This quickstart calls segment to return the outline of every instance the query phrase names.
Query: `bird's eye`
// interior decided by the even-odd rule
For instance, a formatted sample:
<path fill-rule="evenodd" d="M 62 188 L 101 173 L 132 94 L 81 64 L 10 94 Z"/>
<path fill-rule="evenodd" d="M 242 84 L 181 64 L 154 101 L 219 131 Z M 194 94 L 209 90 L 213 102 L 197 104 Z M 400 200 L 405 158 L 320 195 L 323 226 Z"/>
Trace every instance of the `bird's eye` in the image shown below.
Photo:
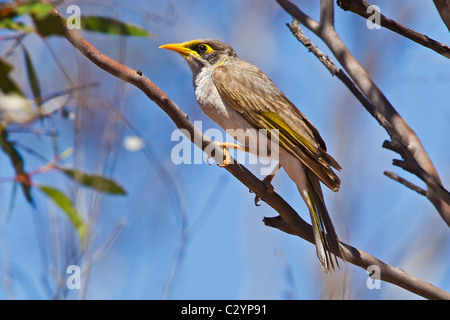
<path fill-rule="evenodd" d="M 207 52 L 208 48 L 207 45 L 204 44 L 200 44 L 197 49 L 198 49 L 198 52 L 202 54 Z"/>

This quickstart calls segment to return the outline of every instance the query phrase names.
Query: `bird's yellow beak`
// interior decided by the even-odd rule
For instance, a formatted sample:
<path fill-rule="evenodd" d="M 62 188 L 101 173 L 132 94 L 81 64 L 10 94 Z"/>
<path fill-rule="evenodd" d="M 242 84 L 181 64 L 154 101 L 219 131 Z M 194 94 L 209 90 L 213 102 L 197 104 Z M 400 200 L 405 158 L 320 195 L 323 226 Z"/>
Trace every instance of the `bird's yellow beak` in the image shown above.
<path fill-rule="evenodd" d="M 163 45 L 159 47 L 159 48 L 171 50 L 176 52 L 183 56 L 184 58 L 191 57 L 201 58 L 199 54 L 195 51 L 189 48 L 192 45 L 193 41 L 189 41 L 189 42 L 182 43 L 178 44 L 179 43 L 167 44 Z"/>

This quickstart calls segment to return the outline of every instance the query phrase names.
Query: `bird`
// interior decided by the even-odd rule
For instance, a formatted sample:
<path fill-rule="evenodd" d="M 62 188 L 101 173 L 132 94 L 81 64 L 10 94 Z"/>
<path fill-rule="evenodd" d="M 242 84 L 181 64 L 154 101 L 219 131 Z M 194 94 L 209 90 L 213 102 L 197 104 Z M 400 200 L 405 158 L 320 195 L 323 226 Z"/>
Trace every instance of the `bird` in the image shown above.
<path fill-rule="evenodd" d="M 187 62 L 193 74 L 193 84 L 197 102 L 202 111 L 217 124 L 228 132 L 237 132 L 233 137 L 239 144 L 225 142 L 219 143 L 224 149 L 224 155 L 227 148 L 232 148 L 258 154 L 264 150 L 258 150 L 259 143 L 250 143 L 263 139 L 276 139 L 278 146 L 278 165 L 273 172 L 264 179 L 265 183 L 270 183 L 281 166 L 296 186 L 308 209 L 310 215 L 316 252 L 324 272 L 335 270 L 335 265 L 339 267 L 337 256 L 343 257 L 338 237 L 325 204 L 321 183 L 333 191 L 338 192 L 341 182 L 334 169 L 340 171 L 341 167 L 335 159 L 327 153 L 326 145 L 316 128 L 306 117 L 284 94 L 264 72 L 254 65 L 239 58 L 231 46 L 221 41 L 213 39 L 199 39 L 181 43 L 171 43 L 160 46 L 160 48 L 174 51 L 181 55 Z M 261 132 L 268 132 L 265 137 Z"/>

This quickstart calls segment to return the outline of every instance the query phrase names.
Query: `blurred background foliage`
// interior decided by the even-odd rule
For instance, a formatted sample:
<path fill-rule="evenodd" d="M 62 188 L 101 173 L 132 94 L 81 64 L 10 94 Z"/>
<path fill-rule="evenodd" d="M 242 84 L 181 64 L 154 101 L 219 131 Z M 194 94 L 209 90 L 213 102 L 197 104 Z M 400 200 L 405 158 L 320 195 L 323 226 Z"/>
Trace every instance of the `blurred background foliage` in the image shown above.
<path fill-rule="evenodd" d="M 5 1 L 0 3 L 0 131 L 0 299 L 304 299 L 415 299 L 419 297 L 384 282 L 379 290 L 369 290 L 366 285 L 367 272 L 348 263 L 335 273 L 324 275 L 311 244 L 263 225 L 261 218 L 276 215 L 268 206 L 255 207 L 252 194 L 228 173 L 215 165 L 173 165 L 170 152 L 177 143 L 170 139 L 175 127 L 168 117 L 137 89 L 99 69 L 73 48 L 63 37 L 49 14 L 52 6 L 36 1 Z M 259 66 L 316 125 L 327 142 L 328 149 L 342 166 L 342 187 L 338 194 L 325 191 L 326 200 L 338 233 L 342 240 L 447 291 L 450 287 L 448 228 L 426 199 L 383 176 L 383 170 L 391 170 L 392 152 L 380 148 L 387 135 L 336 79 L 294 39 L 284 24 L 292 19 L 273 1 L 248 0 L 106 1 L 59 1 L 58 9 L 66 18 L 71 16 L 70 4 L 80 7 L 82 35 L 102 52 L 132 68 L 139 69 L 162 89 L 194 120 L 201 120 L 203 130 L 218 127 L 202 114 L 195 101 L 190 70 L 179 56 L 157 49 L 162 44 L 202 38 L 215 38 L 231 44 L 240 57 Z M 447 187 L 450 179 L 449 162 L 450 107 L 447 92 L 450 80 L 450 67 L 446 58 L 386 30 L 368 29 L 364 19 L 336 8 L 336 28 L 345 42 L 397 110 L 417 133 Z M 449 35 L 432 3 L 416 0 L 401 4 L 381 0 L 373 2 L 389 17 L 444 43 Z M 279 174 L 273 182 L 275 189 L 307 219 L 307 213 L 294 185 L 285 174 Z M 81 289 L 67 289 L 67 267 L 74 264 L 81 267 Z M 308 0 L 297 4 L 314 18 L 318 16 L 318 1 Z M 318 39 L 305 31 L 320 49 L 331 56 Z"/>

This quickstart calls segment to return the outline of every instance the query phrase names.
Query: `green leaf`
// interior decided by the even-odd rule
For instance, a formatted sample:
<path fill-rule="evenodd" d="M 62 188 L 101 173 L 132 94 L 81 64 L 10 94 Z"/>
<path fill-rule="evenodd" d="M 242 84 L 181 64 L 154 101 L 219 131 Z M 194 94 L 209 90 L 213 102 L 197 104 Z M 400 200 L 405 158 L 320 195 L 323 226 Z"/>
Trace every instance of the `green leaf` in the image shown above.
<path fill-rule="evenodd" d="M 12 65 L 5 61 L 4 59 L 0 58 L 0 75 L 3 76 L 8 76 L 10 72 L 11 72 L 13 68 Z"/>
<path fill-rule="evenodd" d="M 21 90 L 14 81 L 10 78 L 9 74 L 13 68 L 11 64 L 10 64 L 2 58 L 0 56 L 0 90 L 5 94 L 12 93 L 16 93 L 22 96 L 24 96 Z"/>
<path fill-rule="evenodd" d="M 64 31 L 63 24 L 65 23 L 65 19 L 63 19 L 58 16 L 50 14 L 43 18 L 39 18 L 35 15 L 31 15 L 34 24 L 36 28 L 38 33 L 43 37 L 47 37 L 53 35 L 64 36 L 65 32 Z"/>
<path fill-rule="evenodd" d="M 49 3 L 43 3 L 39 1 L 31 1 L 33 2 L 28 2 L 18 5 L 14 10 L 18 15 L 22 15 L 26 14 L 33 15 L 35 18 L 40 20 L 46 18 L 50 13 L 53 8 L 53 6 Z"/>
<path fill-rule="evenodd" d="M 6 129 L 2 129 L 0 136 L 0 146 L 3 151 L 9 158 L 12 164 L 16 174 L 16 178 L 20 184 L 25 197 L 30 204 L 34 204 L 30 191 L 31 187 L 31 182 L 29 176 L 24 169 L 24 162 L 22 157 L 15 147 L 13 142 L 8 140 L 8 133 Z"/>
<path fill-rule="evenodd" d="M 57 15 L 51 14 L 53 7 L 50 3 L 45 4 L 40 2 L 32 2 L 34 3 L 25 4 L 22 10 L 18 9 L 21 14 L 28 13 L 31 17 L 38 33 L 43 37 L 47 37 L 53 35 L 64 36 L 64 31 L 63 24 L 65 23 L 65 19 Z"/>
<path fill-rule="evenodd" d="M 35 31 L 35 29 L 25 25 L 20 22 L 15 22 L 12 20 L 18 16 L 29 15 L 32 19 L 37 31 L 41 36 L 46 37 L 52 35 L 63 35 L 63 29 L 61 25 L 61 18 L 51 14 L 53 7 L 52 3 L 45 3 L 41 1 L 27 1 L 19 4 L 7 4 L 3 6 L 0 6 L 0 28 L 5 28 L 29 32 Z"/>
<path fill-rule="evenodd" d="M 95 16 L 85 16 L 81 18 L 81 28 L 84 30 L 105 33 L 107 34 L 124 35 L 143 37 L 152 36 L 152 34 L 141 28 L 131 24 L 124 23 L 115 19 Z"/>
<path fill-rule="evenodd" d="M 35 69 L 32 61 L 30 57 L 28 52 L 24 46 L 22 46 L 24 53 L 25 58 L 25 62 L 28 78 L 32 91 L 35 101 L 39 109 L 41 108 L 42 102 L 41 92 L 39 83 Z"/>
<path fill-rule="evenodd" d="M 35 30 L 34 29 L 30 27 L 25 25 L 21 22 L 16 22 L 11 18 L 0 18 L 0 28 L 4 29 L 8 29 L 16 31 L 32 32 Z"/>
<path fill-rule="evenodd" d="M 100 175 L 90 174 L 85 173 L 75 169 L 61 168 L 64 173 L 73 179 L 85 186 L 93 188 L 99 191 L 113 194 L 117 194 L 126 195 L 126 191 L 119 185 L 114 181 L 110 179 Z"/>
<path fill-rule="evenodd" d="M 88 232 L 88 226 L 84 222 L 81 216 L 74 206 L 72 200 L 59 190 L 55 188 L 48 186 L 40 185 L 42 186 L 38 186 L 39 189 L 52 199 L 54 203 L 58 205 L 66 214 L 71 222 L 78 233 L 82 242 L 84 242 Z"/>

